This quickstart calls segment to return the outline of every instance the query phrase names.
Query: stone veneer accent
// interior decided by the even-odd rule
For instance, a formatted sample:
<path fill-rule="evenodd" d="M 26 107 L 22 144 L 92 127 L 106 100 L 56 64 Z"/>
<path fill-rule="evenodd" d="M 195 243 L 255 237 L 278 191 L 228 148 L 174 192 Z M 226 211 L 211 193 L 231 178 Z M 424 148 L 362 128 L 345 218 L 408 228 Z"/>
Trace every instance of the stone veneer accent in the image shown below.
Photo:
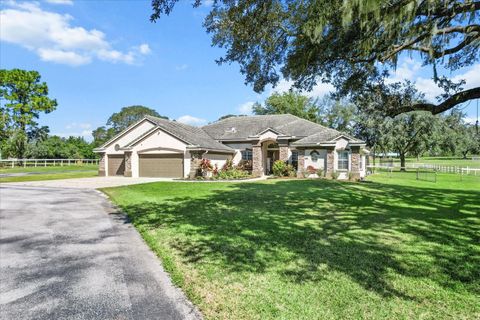
<path fill-rule="evenodd" d="M 334 171 L 334 148 L 328 148 L 326 158 L 327 156 L 325 175 L 326 177 L 331 178 Z"/>
<path fill-rule="evenodd" d="M 192 179 L 200 175 L 201 173 L 200 166 L 202 159 L 202 152 L 191 152 L 191 158 L 189 178 Z"/>
<path fill-rule="evenodd" d="M 288 151 L 288 146 L 279 146 L 279 160 L 281 160 L 287 162 L 289 160 Z"/>
<path fill-rule="evenodd" d="M 105 164 L 106 162 L 106 154 L 104 153 L 100 153 L 99 168 L 98 175 L 101 176 L 106 176 Z"/>
<path fill-rule="evenodd" d="M 252 169 L 252 175 L 257 176 L 263 176 L 264 172 L 263 163 L 262 149 L 261 145 L 256 145 L 252 146 L 252 162 L 253 160 Z"/>
<path fill-rule="evenodd" d="M 298 152 L 298 161 L 297 176 L 298 178 L 302 178 L 305 176 L 303 176 L 305 168 L 305 150 L 301 149 L 296 151 Z"/>
<path fill-rule="evenodd" d="M 126 151 L 124 155 L 125 157 L 125 165 L 124 176 L 127 177 L 132 177 L 132 167 L 131 163 L 132 153 L 131 151 Z"/>
<path fill-rule="evenodd" d="M 351 150 L 351 167 L 352 179 L 360 179 L 360 156 L 361 158 L 360 152 L 360 148 L 358 147 L 352 147 Z"/>

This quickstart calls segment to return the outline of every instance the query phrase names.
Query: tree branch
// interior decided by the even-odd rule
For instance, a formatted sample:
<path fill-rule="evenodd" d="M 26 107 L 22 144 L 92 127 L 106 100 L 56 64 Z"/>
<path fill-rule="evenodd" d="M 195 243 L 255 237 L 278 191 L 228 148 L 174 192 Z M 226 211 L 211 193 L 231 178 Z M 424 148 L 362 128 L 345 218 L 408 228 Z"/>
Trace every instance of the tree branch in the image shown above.
<path fill-rule="evenodd" d="M 455 94 L 441 103 L 437 105 L 430 103 L 420 103 L 408 106 L 403 107 L 398 109 L 392 110 L 388 113 L 392 116 L 395 116 L 402 113 L 414 111 L 427 111 L 433 114 L 438 114 L 450 109 L 460 104 L 470 100 L 476 99 L 480 99 L 480 87 L 476 87 L 471 89 L 462 91 Z"/>
<path fill-rule="evenodd" d="M 422 16 L 433 16 L 442 17 L 456 15 L 467 12 L 475 11 L 480 10 L 480 1 L 476 1 L 478 2 L 465 3 L 461 5 L 456 5 L 449 8 L 442 8 L 436 11 L 431 12 L 427 10 L 423 11 L 420 9 L 417 13 L 417 15 Z"/>

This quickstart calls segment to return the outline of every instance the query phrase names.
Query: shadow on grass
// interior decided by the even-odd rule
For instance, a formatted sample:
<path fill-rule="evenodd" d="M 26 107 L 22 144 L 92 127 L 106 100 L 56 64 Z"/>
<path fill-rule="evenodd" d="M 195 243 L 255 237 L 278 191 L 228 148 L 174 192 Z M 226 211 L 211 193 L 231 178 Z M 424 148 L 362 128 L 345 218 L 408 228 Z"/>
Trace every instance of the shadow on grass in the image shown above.
<path fill-rule="evenodd" d="M 197 197 L 178 197 L 156 202 L 144 202 L 122 207 L 135 224 L 150 229 L 168 229 L 176 234 L 168 245 L 175 247 L 188 263 L 219 265 L 228 272 L 278 273 L 288 281 L 300 283 L 309 281 L 319 282 L 325 279 L 325 270 L 343 273 L 366 289 L 384 296 L 395 296 L 405 299 L 416 299 L 396 289 L 390 282 L 392 273 L 408 277 L 428 278 L 445 287 L 461 286 L 472 292 L 479 292 L 480 264 L 479 252 L 480 232 L 478 220 L 480 208 L 480 191 L 459 191 L 405 187 L 371 183 L 367 184 L 293 180 L 276 182 L 272 184 L 256 183 L 233 184 L 225 189 L 213 190 L 210 194 Z"/>

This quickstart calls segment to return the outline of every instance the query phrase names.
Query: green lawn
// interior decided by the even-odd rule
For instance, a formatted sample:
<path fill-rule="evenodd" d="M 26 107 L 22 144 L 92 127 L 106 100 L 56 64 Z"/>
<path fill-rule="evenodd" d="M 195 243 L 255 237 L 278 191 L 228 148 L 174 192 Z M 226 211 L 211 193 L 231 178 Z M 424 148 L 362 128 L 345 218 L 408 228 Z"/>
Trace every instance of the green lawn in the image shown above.
<path fill-rule="evenodd" d="M 49 166 L 45 167 L 41 166 L 35 167 L 26 167 L 4 168 L 0 168 L 0 174 L 11 173 L 34 172 L 42 172 L 50 173 L 64 171 L 71 171 L 94 170 L 98 170 L 98 165 L 93 165 L 90 164 L 86 165 L 54 166 Z"/>
<path fill-rule="evenodd" d="M 43 174 L 39 174 L 23 176 L 7 177 L 0 177 L 0 183 L 13 182 L 39 181 L 44 180 L 72 179 L 73 178 L 82 178 L 98 176 L 98 171 L 72 171 L 68 172 L 58 173 Z"/>
<path fill-rule="evenodd" d="M 432 164 L 446 166 L 471 167 L 469 168 L 480 168 L 480 160 L 472 160 L 471 155 L 466 159 L 455 157 L 425 157 L 418 160 L 415 158 L 406 158 L 407 163 L 415 163 Z M 395 162 L 401 163 L 399 159 L 395 159 Z"/>
<path fill-rule="evenodd" d="M 438 175 L 439 182 L 435 183 L 381 174 L 370 177 L 370 182 L 356 183 L 320 180 L 274 180 L 252 183 L 173 183 L 164 182 L 107 189 L 103 190 L 130 216 L 133 223 L 160 258 L 176 284 L 180 285 L 208 319 L 478 319 L 480 314 L 480 177 L 470 177 L 461 182 L 456 175 Z"/>

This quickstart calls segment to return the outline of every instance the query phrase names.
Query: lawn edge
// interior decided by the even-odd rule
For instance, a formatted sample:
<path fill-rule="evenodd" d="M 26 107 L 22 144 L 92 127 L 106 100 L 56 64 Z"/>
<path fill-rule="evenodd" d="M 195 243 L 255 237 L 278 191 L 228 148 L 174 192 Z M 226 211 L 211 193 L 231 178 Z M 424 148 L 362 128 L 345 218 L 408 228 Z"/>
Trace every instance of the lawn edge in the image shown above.
<path fill-rule="evenodd" d="M 134 223 L 128 213 L 125 212 L 120 205 L 118 205 L 108 192 L 109 189 L 114 189 L 118 187 L 109 187 L 96 189 L 96 190 L 105 196 L 112 205 L 116 208 L 117 212 L 126 216 L 128 220 L 127 221 L 132 224 L 150 249 L 158 259 L 162 267 L 168 275 L 173 284 L 174 285 L 182 290 L 186 296 L 197 309 L 203 318 L 204 313 L 200 306 L 202 301 L 201 297 L 194 292 L 190 286 L 185 283 L 185 276 L 179 269 L 176 264 L 172 255 L 164 248 L 156 242 L 154 237 L 150 234 L 148 228 L 143 228 Z"/>

